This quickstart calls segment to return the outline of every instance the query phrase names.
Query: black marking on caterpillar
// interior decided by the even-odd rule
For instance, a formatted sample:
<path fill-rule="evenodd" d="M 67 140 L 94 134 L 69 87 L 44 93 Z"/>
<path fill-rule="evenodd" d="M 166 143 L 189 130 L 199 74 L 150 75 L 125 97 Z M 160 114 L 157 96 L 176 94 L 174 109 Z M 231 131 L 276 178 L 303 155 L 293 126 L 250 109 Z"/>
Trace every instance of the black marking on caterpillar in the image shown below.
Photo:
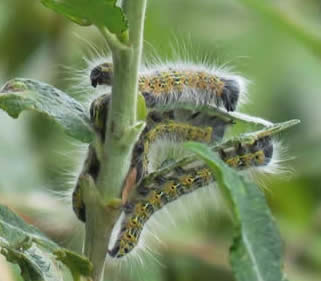
<path fill-rule="evenodd" d="M 120 258 L 132 251 L 138 243 L 144 225 L 153 214 L 167 204 L 176 200 L 180 197 L 210 184 L 214 180 L 210 171 L 205 165 L 197 168 L 184 169 L 184 167 L 179 167 L 179 169 L 171 172 L 167 175 L 155 179 L 152 183 L 147 186 L 138 186 L 136 192 L 138 193 L 134 200 L 126 203 L 124 207 L 124 212 L 125 216 L 121 224 L 120 232 L 115 243 L 108 252 L 111 257 Z M 267 165 L 271 160 L 273 153 L 273 144 L 270 137 L 264 137 L 251 144 L 244 144 L 238 143 L 237 145 L 224 149 L 218 151 L 221 158 L 230 166 L 237 169 L 242 169 Z"/>
<path fill-rule="evenodd" d="M 139 89 L 144 96 L 147 106 L 151 108 L 160 105 L 182 102 L 196 104 L 215 104 L 217 107 L 223 105 L 227 111 L 233 111 L 235 110 L 242 91 L 241 78 L 237 76 L 224 75 L 221 73 L 204 69 L 199 67 L 199 69 L 187 65 L 183 65 L 179 67 L 167 67 L 160 70 L 154 69 L 140 74 L 138 83 Z M 113 67 L 112 63 L 107 62 L 95 67 L 90 74 L 91 83 L 93 87 L 100 85 L 112 85 Z"/>

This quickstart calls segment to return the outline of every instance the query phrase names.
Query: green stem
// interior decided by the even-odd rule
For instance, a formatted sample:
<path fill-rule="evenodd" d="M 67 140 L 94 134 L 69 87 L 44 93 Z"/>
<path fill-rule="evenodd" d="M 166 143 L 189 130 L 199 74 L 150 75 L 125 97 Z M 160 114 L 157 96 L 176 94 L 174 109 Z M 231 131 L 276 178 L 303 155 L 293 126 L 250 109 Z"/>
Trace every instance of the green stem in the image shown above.
<path fill-rule="evenodd" d="M 266 0 L 239 0 L 247 6 L 256 11 L 268 21 L 268 23 L 276 26 L 280 29 L 286 32 L 305 45 L 305 47 L 309 49 L 317 56 L 321 58 L 321 37 L 316 32 L 312 31 L 307 27 L 297 23 L 296 21 L 292 19 L 285 13 L 275 7 Z"/>
<path fill-rule="evenodd" d="M 143 124 L 136 122 L 138 78 L 138 70 L 141 59 L 143 36 L 143 25 L 147 0 L 123 0 L 123 7 L 127 15 L 129 26 L 129 48 L 124 49 L 116 48 L 112 48 L 112 54 L 114 66 L 114 76 L 112 92 L 112 102 L 107 121 L 107 131 L 102 158 L 102 163 L 101 172 L 99 176 L 97 186 L 106 202 L 111 199 L 119 196 L 120 191 L 125 178 L 128 172 L 131 158 L 131 152 L 134 144 L 143 128 Z"/>
<path fill-rule="evenodd" d="M 129 170 L 132 152 L 133 147 L 144 127 L 144 122 L 138 121 L 136 119 L 138 87 L 138 69 L 140 64 L 142 49 L 144 20 L 147 0 L 122 0 L 122 7 L 127 17 L 129 25 L 129 38 L 125 38 L 121 41 L 116 35 L 111 33 L 106 29 L 100 29 L 111 49 L 114 67 L 114 75 L 112 91 L 112 98 L 111 107 L 108 113 L 106 135 L 105 143 L 97 144 L 101 147 L 97 152 L 101 165 L 99 174 L 96 185 L 90 177 L 83 178 L 81 190 L 86 206 L 86 235 L 84 251 L 94 266 L 92 281 L 102 281 L 104 274 L 105 259 L 107 252 L 108 244 L 112 229 L 120 213 L 121 200 L 119 198 L 122 186 Z"/>

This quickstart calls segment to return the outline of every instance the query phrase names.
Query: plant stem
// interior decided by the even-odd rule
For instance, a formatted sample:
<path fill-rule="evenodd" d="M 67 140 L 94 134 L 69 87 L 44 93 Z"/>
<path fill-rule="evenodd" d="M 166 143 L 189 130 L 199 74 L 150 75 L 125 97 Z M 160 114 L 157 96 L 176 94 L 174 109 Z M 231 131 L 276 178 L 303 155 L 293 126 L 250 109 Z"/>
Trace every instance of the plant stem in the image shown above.
<path fill-rule="evenodd" d="M 111 108 L 108 113 L 106 135 L 105 143 L 101 144 L 101 149 L 97 150 L 98 155 L 101 165 L 96 185 L 91 178 L 87 177 L 83 178 L 81 188 L 86 207 L 86 236 L 84 250 L 85 253 L 93 264 L 94 268 L 92 276 L 93 281 L 103 281 L 105 260 L 112 229 L 120 213 L 121 200 L 119 198 L 122 186 L 129 170 L 132 152 L 133 147 L 144 127 L 144 122 L 137 122 L 136 118 L 138 86 L 138 69 L 140 64 L 142 49 L 144 20 L 147 0 L 122 0 L 122 7 L 127 17 L 129 25 L 129 37 L 126 43 L 120 41 L 118 37 L 105 29 L 100 29 L 111 49 L 114 67 L 114 71 Z"/>
<path fill-rule="evenodd" d="M 101 172 L 99 176 L 97 186 L 106 202 L 111 199 L 119 196 L 121 187 L 128 172 L 131 158 L 131 152 L 134 144 L 143 128 L 143 124 L 137 123 L 136 118 L 138 81 L 138 69 L 141 59 L 143 36 L 143 25 L 147 0 L 123 0 L 123 7 L 128 19 L 129 27 L 129 48 L 124 49 L 118 48 L 113 48 L 112 53 L 114 68 L 114 76 L 112 92 L 112 102 L 107 121 L 107 129 L 106 138 L 103 151 Z"/>

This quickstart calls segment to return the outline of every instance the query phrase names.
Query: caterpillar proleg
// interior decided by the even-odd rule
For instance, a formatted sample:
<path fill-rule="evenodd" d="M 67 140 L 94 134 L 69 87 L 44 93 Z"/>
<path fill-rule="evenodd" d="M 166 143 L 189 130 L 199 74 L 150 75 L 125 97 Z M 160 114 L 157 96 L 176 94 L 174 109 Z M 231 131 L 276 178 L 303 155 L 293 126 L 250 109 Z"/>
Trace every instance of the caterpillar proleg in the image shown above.
<path fill-rule="evenodd" d="M 246 80 L 239 76 L 227 74 L 222 71 L 212 69 L 208 69 L 200 65 L 182 64 L 171 64 L 162 67 L 156 66 L 141 72 L 139 76 L 139 89 L 144 96 L 148 107 L 152 108 L 161 105 L 174 103 L 210 104 L 218 106 L 222 106 L 228 111 L 234 111 L 240 98 L 245 94 Z M 106 62 L 95 67 L 91 72 L 90 77 L 92 86 L 103 85 L 111 86 L 113 74 L 113 67 L 112 63 Z"/>
<path fill-rule="evenodd" d="M 111 257 L 120 258 L 131 252 L 136 247 L 145 223 L 146 223 L 151 216 L 165 205 L 174 201 L 184 195 L 195 191 L 212 183 L 214 180 L 210 171 L 206 166 L 201 165 L 194 168 L 179 167 L 165 175 L 157 178 L 146 186 L 143 184 L 139 185 L 136 189 L 137 194 L 134 200 L 129 200 L 124 207 L 124 216 L 116 242 L 110 247 L 109 254 Z M 273 155 L 273 144 L 270 137 L 264 137 L 251 144 L 245 144 L 239 143 L 234 146 L 218 150 L 219 154 L 226 164 L 237 169 L 243 169 L 260 166 L 268 165 Z"/>

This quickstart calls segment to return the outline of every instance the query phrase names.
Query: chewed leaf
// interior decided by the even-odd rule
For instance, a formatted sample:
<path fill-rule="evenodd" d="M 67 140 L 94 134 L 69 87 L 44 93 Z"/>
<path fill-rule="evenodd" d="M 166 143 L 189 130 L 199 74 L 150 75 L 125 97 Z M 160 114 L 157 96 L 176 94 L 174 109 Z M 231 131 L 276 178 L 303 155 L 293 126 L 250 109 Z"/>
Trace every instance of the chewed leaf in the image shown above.
<path fill-rule="evenodd" d="M 224 192 L 232 206 L 236 224 L 235 238 L 230 251 L 230 260 L 233 270 L 238 281 L 268 281 L 285 280 L 282 271 L 283 248 L 279 233 L 265 199 L 263 192 L 254 184 L 246 181 L 244 177 L 230 168 L 209 148 L 205 145 L 196 143 L 189 143 L 185 146 L 200 156 L 208 165 L 211 169 L 220 187 Z"/>
<path fill-rule="evenodd" d="M 45 251 L 40 247 L 34 243 L 31 244 L 29 248 L 25 249 L 22 247 L 13 248 L 15 247 L 3 246 L 1 244 L 1 253 L 6 257 L 9 262 L 13 263 L 18 264 L 21 270 L 21 275 L 25 281 L 63 281 L 62 274 L 53 256 Z"/>
<path fill-rule="evenodd" d="M 57 259 L 63 263 L 68 267 L 72 274 L 74 280 L 79 280 L 80 275 L 81 276 L 90 276 L 91 273 L 93 269 L 93 267 L 89 260 L 85 257 L 77 254 L 66 249 L 62 249 L 55 252 L 54 253 Z"/>
<path fill-rule="evenodd" d="M 112 33 L 120 34 L 127 29 L 127 22 L 121 8 L 116 6 L 116 0 L 40 0 L 44 5 L 58 13 L 63 15 L 67 17 L 78 24 L 83 25 L 89 25 L 93 24 L 99 27 L 107 27 Z"/>
<path fill-rule="evenodd" d="M 50 85 L 34 80 L 17 78 L 7 82 L 0 91 L 0 107 L 8 113 L 12 118 L 17 118 L 22 111 L 29 110 L 45 114 L 51 119 L 63 127 L 66 133 L 67 134 L 83 142 L 90 142 L 93 138 L 93 132 L 87 112 L 81 104 L 66 94 Z"/>

